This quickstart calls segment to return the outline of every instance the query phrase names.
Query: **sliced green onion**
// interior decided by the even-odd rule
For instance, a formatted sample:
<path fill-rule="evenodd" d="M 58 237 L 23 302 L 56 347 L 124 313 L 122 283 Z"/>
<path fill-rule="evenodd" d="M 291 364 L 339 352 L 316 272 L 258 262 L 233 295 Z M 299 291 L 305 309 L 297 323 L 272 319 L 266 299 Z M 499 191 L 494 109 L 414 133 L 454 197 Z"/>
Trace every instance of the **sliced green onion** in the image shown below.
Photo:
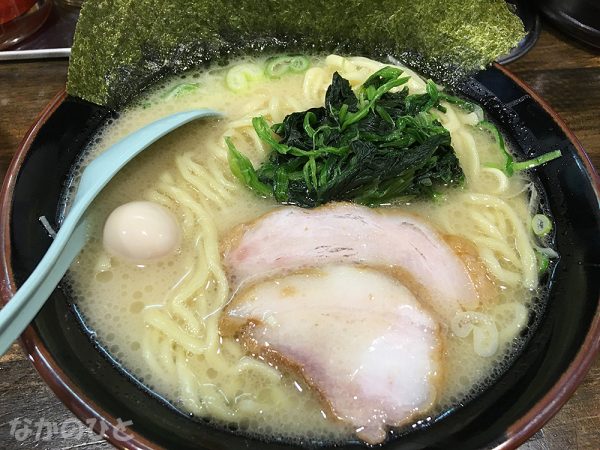
<path fill-rule="evenodd" d="M 271 58 L 267 61 L 265 69 L 265 74 L 270 78 L 279 78 L 290 70 L 289 65 L 289 57 L 285 56 L 277 57 Z"/>
<path fill-rule="evenodd" d="M 231 68 L 226 75 L 226 84 L 229 89 L 235 92 L 239 92 L 246 89 L 252 81 L 259 79 L 263 76 L 262 70 L 258 65 L 250 63 L 242 63 Z"/>
<path fill-rule="evenodd" d="M 546 216 L 542 214 L 535 214 L 532 219 L 532 228 L 534 233 L 538 236 L 544 236 L 548 234 L 552 229 L 552 223 L 550 219 Z"/>
<path fill-rule="evenodd" d="M 200 87 L 197 84 L 183 83 L 176 86 L 167 92 L 162 96 L 165 100 L 169 100 L 191 92 L 195 91 Z"/>
<path fill-rule="evenodd" d="M 302 56 L 285 56 L 274 57 L 267 60 L 265 70 L 265 74 L 270 78 L 278 78 L 289 72 L 300 73 L 304 72 L 309 66 L 309 58 Z"/>
<path fill-rule="evenodd" d="M 548 270 L 550 259 L 548 256 L 542 253 L 538 252 L 536 252 L 537 254 L 538 268 L 538 274 L 541 275 L 543 274 Z"/>
<path fill-rule="evenodd" d="M 291 58 L 289 66 L 291 71 L 297 73 L 301 73 L 307 70 L 310 64 L 310 62 L 308 58 L 303 56 L 295 56 Z"/>

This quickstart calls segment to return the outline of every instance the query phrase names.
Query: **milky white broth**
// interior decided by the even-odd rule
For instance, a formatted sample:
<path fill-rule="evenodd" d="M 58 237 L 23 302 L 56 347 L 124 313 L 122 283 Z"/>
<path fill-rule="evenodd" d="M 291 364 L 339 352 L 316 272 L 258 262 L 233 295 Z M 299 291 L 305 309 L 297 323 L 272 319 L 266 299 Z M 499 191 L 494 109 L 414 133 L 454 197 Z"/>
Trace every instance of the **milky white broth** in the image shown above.
<path fill-rule="evenodd" d="M 306 74 L 289 74 L 274 80 L 259 77 L 237 93 L 228 89 L 224 80 L 228 67 L 188 73 L 165 82 L 105 126 L 89 148 L 88 157 L 99 153 L 128 134 L 155 120 L 178 111 L 199 107 L 213 108 L 224 113 L 226 118 L 205 120 L 187 125 L 159 141 L 123 169 L 111 182 L 94 203 L 90 231 L 90 240 L 68 273 L 74 301 L 83 315 L 86 325 L 95 332 L 99 341 L 124 368 L 149 387 L 181 409 L 223 425 L 233 424 L 241 431 L 266 438 L 275 437 L 297 442 L 306 441 L 342 442 L 354 439 L 352 428 L 335 421 L 316 395 L 298 376 L 284 371 L 282 376 L 266 376 L 251 371 L 227 373 L 198 355 L 186 355 L 186 362 L 200 378 L 194 381 L 200 384 L 212 383 L 212 390 L 222 390 L 232 411 L 228 416 L 214 417 L 208 408 L 192 398 L 178 377 L 156 368 L 145 355 L 143 341 L 150 329 L 143 316 L 147 310 L 164 308 L 166 299 L 190 272 L 190 261 L 198 257 L 194 246 L 198 236 L 184 235 L 176 253 L 158 262 L 135 264 L 120 260 L 106 253 L 102 245 L 102 226 L 111 211 L 126 202 L 147 199 L 160 180 L 176 176 L 176 156 L 192 152 L 199 165 L 216 158 L 215 151 L 226 153 L 223 135 L 235 120 L 267 111 L 269 122 L 280 121 L 288 113 L 322 105 L 323 98 L 310 98 L 303 94 Z M 444 375 L 435 410 L 428 412 L 418 420 L 426 422 L 436 414 L 464 400 L 502 372 L 519 347 L 517 336 L 522 326 L 512 329 L 501 327 L 507 321 L 498 305 L 518 303 L 530 309 L 535 291 L 520 284 L 509 286 L 493 278 L 494 291 L 479 310 L 496 321 L 499 333 L 498 351 L 491 357 L 477 356 L 472 337 L 458 338 L 445 326 Z M 463 163 L 462 150 L 465 132 L 475 144 L 481 161 L 501 162 L 501 155 L 491 136 L 476 130 L 467 124 L 474 121 L 473 115 L 453 107 L 448 107 L 461 123 L 459 127 L 451 130 L 452 140 L 467 177 L 465 188 L 449 192 L 442 202 L 421 201 L 391 206 L 415 212 L 441 230 L 460 229 L 473 221 L 468 209 L 451 207 L 458 197 L 472 191 L 494 195 L 493 176 L 488 190 L 484 176 L 475 183 Z M 236 225 L 250 221 L 278 207 L 274 200 L 261 198 L 243 188 L 235 188 L 235 205 L 216 208 L 210 213 L 220 240 Z M 512 177 L 509 188 L 515 195 L 503 198 L 525 223 L 529 221 L 528 200 L 524 188 L 528 182 L 526 178 Z M 198 90 L 168 99 L 163 97 L 181 82 L 198 84 Z M 261 158 L 252 150 L 252 139 L 239 140 L 235 143 L 240 151 L 250 155 L 256 165 Z M 218 361 L 225 368 L 238 364 L 242 349 Z M 261 405 L 258 409 L 236 407 L 246 395 L 252 397 Z M 311 66 L 331 72 L 323 57 L 311 59 Z M 242 63 L 263 64 L 264 59 L 234 61 L 229 67 Z M 203 300 L 201 292 L 186 303 L 188 308 Z M 269 98 L 290 99 L 270 106 Z M 172 212 L 182 221 L 182 212 L 175 207 Z M 197 190 L 184 186 L 194 196 L 201 196 Z M 442 122 L 448 122 L 447 114 L 438 113 Z M 72 186 L 77 184 L 78 169 L 75 173 Z M 219 345 L 239 345 L 221 340 Z M 228 174 L 228 183 L 238 182 Z M 221 312 L 218 307 L 212 312 L 217 315 Z M 223 174 L 229 171 L 223 163 Z M 350 80 L 355 88 L 358 82 Z"/>

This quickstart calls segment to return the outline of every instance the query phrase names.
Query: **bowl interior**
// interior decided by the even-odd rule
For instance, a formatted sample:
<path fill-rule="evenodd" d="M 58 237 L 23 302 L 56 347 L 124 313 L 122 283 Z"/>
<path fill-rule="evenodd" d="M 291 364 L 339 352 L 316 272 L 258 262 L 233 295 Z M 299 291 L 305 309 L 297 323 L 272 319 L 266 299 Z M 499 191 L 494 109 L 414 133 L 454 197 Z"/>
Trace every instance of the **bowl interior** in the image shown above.
<path fill-rule="evenodd" d="M 445 414 L 433 423 L 391 440 L 385 447 L 392 449 L 413 449 L 429 447 L 462 448 L 481 448 L 506 441 L 514 431 L 510 427 L 533 408 L 540 412 L 547 409 L 551 402 L 546 394 L 558 381 L 576 357 L 593 325 L 598 328 L 598 296 L 600 284 L 600 216 L 597 181 L 589 164 L 572 138 L 561 128 L 556 118 L 531 96 L 526 89 L 498 68 L 490 68 L 462 85 L 459 91 L 481 104 L 489 115 L 502 129 L 516 151 L 528 156 L 560 148 L 564 156 L 536 170 L 541 187 L 546 191 L 548 206 L 554 215 L 556 227 L 555 242 L 560 258 L 549 277 L 545 312 L 532 320 L 535 329 L 523 351 L 504 374 L 473 400 Z M 178 411 L 128 376 L 125 369 L 117 366 L 81 322 L 66 293 L 58 288 L 37 316 L 24 341 L 39 371 L 64 402 L 82 418 L 90 417 L 93 411 L 134 423 L 127 429 L 138 439 L 166 448 L 245 449 L 289 449 L 287 444 L 274 442 L 266 443 L 206 425 Z M 10 213 L 10 261 L 14 280 L 19 286 L 31 272 L 52 241 L 37 219 L 44 215 L 52 224 L 56 223 L 60 197 L 70 168 L 97 128 L 114 114 L 108 110 L 67 96 L 41 126 L 20 168 L 14 188 L 12 209 Z M 570 380 L 561 379 L 562 386 L 570 390 L 583 375 L 571 367 Z M 45 348 L 46 358 L 40 358 L 36 349 Z M 65 384 L 76 387 L 76 392 L 69 392 Z M 355 448 L 362 444 L 350 444 L 342 448 Z M 587 353 L 592 351 L 589 337 Z"/>

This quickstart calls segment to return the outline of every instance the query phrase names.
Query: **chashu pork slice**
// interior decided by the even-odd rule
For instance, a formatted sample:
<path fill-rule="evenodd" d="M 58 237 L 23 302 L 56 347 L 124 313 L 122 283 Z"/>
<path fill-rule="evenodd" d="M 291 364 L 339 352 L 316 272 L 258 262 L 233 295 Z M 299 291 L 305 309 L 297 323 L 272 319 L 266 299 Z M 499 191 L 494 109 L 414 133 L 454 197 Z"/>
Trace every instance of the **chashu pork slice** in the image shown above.
<path fill-rule="evenodd" d="M 304 209 L 296 207 L 280 208 L 236 229 L 225 243 L 224 262 L 233 290 L 248 281 L 279 272 L 292 271 L 306 267 L 317 267 L 333 263 L 362 264 L 390 270 L 414 291 L 422 299 L 428 302 L 437 313 L 446 320 L 452 319 L 457 311 L 473 309 L 479 304 L 478 281 L 482 276 L 474 276 L 469 266 L 453 249 L 445 239 L 424 220 L 396 209 L 373 209 L 348 203 L 333 203 L 316 209 Z"/>
<path fill-rule="evenodd" d="M 302 376 L 307 384 L 318 391 L 323 403 L 339 419 L 354 426 L 358 437 L 373 445 L 385 440 L 387 427 L 402 425 L 427 412 L 433 405 L 441 375 L 440 363 L 442 350 L 438 323 L 406 287 L 396 279 L 371 268 L 341 265 L 301 271 L 261 281 L 239 291 L 226 308 L 220 321 L 220 330 L 223 336 L 237 336 L 252 354 Z"/>

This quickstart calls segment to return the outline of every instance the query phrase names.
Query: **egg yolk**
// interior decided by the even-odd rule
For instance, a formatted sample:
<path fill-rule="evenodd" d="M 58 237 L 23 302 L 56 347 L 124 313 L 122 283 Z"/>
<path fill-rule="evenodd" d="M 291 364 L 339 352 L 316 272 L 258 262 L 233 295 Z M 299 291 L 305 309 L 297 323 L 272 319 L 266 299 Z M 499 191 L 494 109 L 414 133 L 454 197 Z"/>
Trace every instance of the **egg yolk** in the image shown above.
<path fill-rule="evenodd" d="M 106 251 L 113 255 L 136 262 L 148 262 L 162 258 L 174 252 L 179 246 L 181 235 L 179 224 L 173 214 L 166 208 L 156 203 L 148 201 L 134 201 L 122 205 L 113 210 L 106 221 L 103 233 L 103 244 Z"/>

